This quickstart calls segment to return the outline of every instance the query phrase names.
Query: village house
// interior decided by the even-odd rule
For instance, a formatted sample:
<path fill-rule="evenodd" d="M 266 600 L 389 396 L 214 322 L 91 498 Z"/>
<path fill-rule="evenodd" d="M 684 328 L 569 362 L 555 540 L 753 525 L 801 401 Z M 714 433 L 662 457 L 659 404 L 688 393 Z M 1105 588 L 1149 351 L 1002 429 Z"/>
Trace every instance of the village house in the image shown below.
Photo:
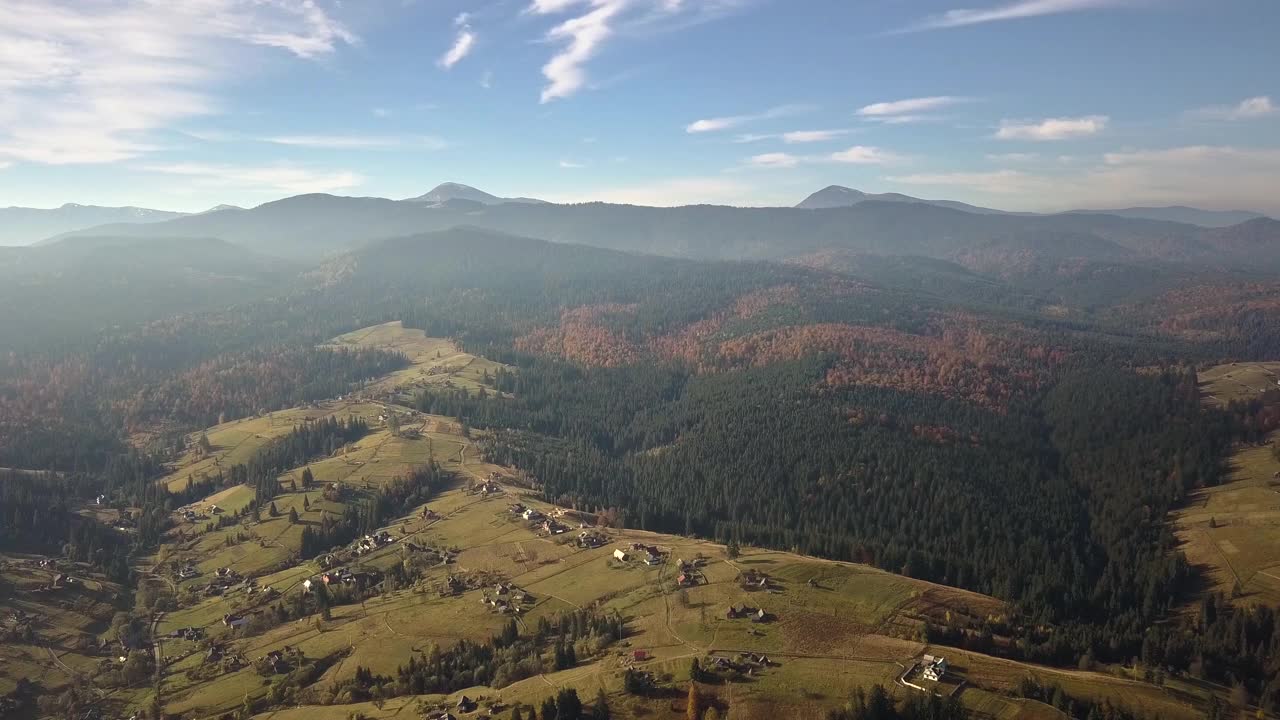
<path fill-rule="evenodd" d="M 948 662 L 943 658 L 925 654 L 922 659 L 922 676 L 927 680 L 938 682 L 944 678 L 948 669 Z"/>
<path fill-rule="evenodd" d="M 537 521 L 543 519 L 543 514 L 534 508 L 526 508 L 522 514 L 523 519 L 530 521 Z"/>
<path fill-rule="evenodd" d="M 199 575 L 198 569 L 191 565 L 186 565 L 179 569 L 178 574 L 179 579 L 188 579 L 196 577 Z"/>
<path fill-rule="evenodd" d="M 247 624 L 248 620 L 243 616 L 232 614 L 225 614 L 222 621 L 226 627 L 237 628 Z"/>
<path fill-rule="evenodd" d="M 615 549 L 613 554 L 614 558 L 622 562 L 628 562 L 628 555 L 624 550 L 620 549 Z"/>

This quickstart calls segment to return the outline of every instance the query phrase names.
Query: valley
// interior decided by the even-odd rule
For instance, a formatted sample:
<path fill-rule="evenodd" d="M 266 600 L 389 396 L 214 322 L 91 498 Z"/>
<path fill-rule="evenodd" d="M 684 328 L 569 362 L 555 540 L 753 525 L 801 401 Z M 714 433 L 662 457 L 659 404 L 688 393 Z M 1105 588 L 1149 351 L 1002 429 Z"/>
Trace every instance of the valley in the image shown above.
<path fill-rule="evenodd" d="M 102 613 L 79 600 L 62 615 L 43 615 L 35 626 L 39 644 L 13 648 L 3 672 L 11 682 L 41 666 L 71 674 L 100 707 L 160 706 L 169 714 L 209 719 L 251 708 L 262 718 L 377 718 L 453 709 L 464 695 L 486 709 L 532 706 L 561 689 L 574 688 L 584 700 L 603 690 L 616 718 L 661 716 L 680 706 L 695 662 L 706 698 L 739 718 L 812 717 L 858 688 L 880 683 L 897 695 L 934 691 L 952 695 L 983 717 L 1056 718 L 1057 711 L 1015 693 L 1024 677 L 1062 688 L 1077 700 L 1155 711 L 1168 718 L 1196 718 L 1213 688 L 1171 682 L 1164 690 L 1134 679 L 1119 665 L 1082 673 L 1022 663 L 928 640 L 931 625 L 966 628 L 964 643 L 977 642 L 977 628 L 1005 626 L 1011 608 L 995 598 L 893 574 L 864 565 L 611 526 L 608 514 L 549 505 L 526 472 L 482 461 L 488 431 L 465 430 L 455 418 L 426 414 L 381 399 L 424 384 L 476 394 L 499 365 L 395 324 L 356 330 L 326 344 L 398 349 L 411 359 L 407 368 L 373 380 L 345 397 L 214 426 L 191 436 L 187 453 L 160 484 L 175 493 L 246 464 L 298 428 L 358 417 L 369 424 L 368 433 L 275 478 L 279 492 L 262 499 L 247 485 L 235 484 L 177 507 L 159 548 L 139 566 L 148 622 L 135 651 L 158 659 L 153 683 L 143 674 L 112 688 L 103 685 L 101 652 L 72 651 L 71 631 L 105 647 L 117 645 Z M 520 636 L 576 611 L 619 620 L 620 639 L 580 638 L 576 660 L 477 683 L 453 680 L 452 692 L 405 694 L 396 674 L 412 657 L 423 661 L 462 642 L 485 645 L 511 625 Z M 425 465 L 439 467 L 440 483 L 421 503 L 405 504 L 347 547 L 317 553 L 304 547 L 304 532 L 344 518 Z M 947 657 L 952 666 L 943 682 L 901 681 L 905 670 L 926 653 Z M 625 679 L 633 675 L 653 684 L 647 691 L 627 690 Z M 90 580 L 78 592 L 92 596 L 109 588 Z M 45 681 L 54 692 L 73 679 Z M 9 612 L 35 605 L 6 603 Z M 992 650 L 1011 640 L 997 635 Z"/>

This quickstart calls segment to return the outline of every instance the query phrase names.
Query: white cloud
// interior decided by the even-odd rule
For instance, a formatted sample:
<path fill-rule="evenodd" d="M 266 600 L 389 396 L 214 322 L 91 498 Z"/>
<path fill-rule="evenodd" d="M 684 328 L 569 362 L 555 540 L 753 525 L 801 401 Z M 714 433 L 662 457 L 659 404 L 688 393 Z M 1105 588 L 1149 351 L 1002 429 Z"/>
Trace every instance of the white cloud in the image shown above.
<path fill-rule="evenodd" d="M 542 72 L 548 82 L 541 92 L 541 103 L 569 97 L 586 87 L 588 82 L 587 65 L 620 30 L 630 27 L 634 29 L 643 28 L 649 32 L 680 29 L 722 16 L 737 9 L 750 0 L 702 0 L 693 3 L 680 0 L 533 0 L 524 12 L 535 15 L 550 15 L 574 12 L 574 16 L 552 27 L 545 35 L 546 40 L 562 47 L 543 67 Z"/>
<path fill-rule="evenodd" d="M 579 169 L 587 167 L 582 163 L 565 159 L 561 159 L 559 162 L 559 167 L 563 169 Z"/>
<path fill-rule="evenodd" d="M 759 113 L 701 119 L 695 121 L 686 126 L 686 132 L 692 134 L 721 131 L 733 128 L 748 123 L 790 116 L 803 113 L 813 109 L 809 106 L 791 104 L 772 107 Z M 757 136 L 762 139 L 771 136 Z"/>
<path fill-rule="evenodd" d="M 775 152 L 756 155 L 748 159 L 748 164 L 755 167 L 770 168 L 790 168 L 799 165 L 802 160 L 800 157 L 786 153 L 780 152 Z"/>
<path fill-rule="evenodd" d="M 279 145 L 336 150 L 380 150 L 403 149 L 434 150 L 444 149 L 448 145 L 442 139 L 430 136 L 364 136 L 342 135 L 292 135 L 261 138 L 266 142 Z"/>
<path fill-rule="evenodd" d="M 376 117 L 385 119 L 391 116 L 392 112 L 388 108 L 380 107 L 375 107 L 371 109 L 371 113 Z"/>
<path fill-rule="evenodd" d="M 628 4 L 626 0 L 592 0 L 592 8 L 589 12 L 565 21 L 551 29 L 547 34 L 548 40 L 564 43 L 565 47 L 543 66 L 543 75 L 549 81 L 541 94 L 540 102 L 545 103 L 571 96 L 583 87 L 587 81 L 585 65 L 598 51 L 601 45 L 615 33 L 612 23 Z M 576 0 L 535 0 L 533 11 L 539 13 L 561 12 L 577 4 Z"/>
<path fill-rule="evenodd" d="M 1202 108 L 1191 113 L 1195 116 L 1209 119 L 1234 121 L 1260 118 L 1273 115 L 1280 111 L 1273 103 L 1269 96 L 1258 96 L 1246 99 L 1235 105 L 1217 106 Z"/>
<path fill-rule="evenodd" d="M 482 88 L 487 90 L 492 88 L 493 72 L 490 70 L 486 70 L 481 76 L 479 83 Z"/>
<path fill-rule="evenodd" d="M 455 26 L 458 30 L 454 43 L 448 51 L 439 59 L 437 64 L 446 70 L 451 68 L 468 55 L 473 48 L 476 40 L 476 35 L 471 29 L 469 22 L 470 17 L 469 13 L 464 12 L 455 17 Z"/>
<path fill-rule="evenodd" d="M 1039 159 L 1038 153 L 1000 153 L 998 154 L 988 154 L 984 157 L 989 161 L 1000 163 L 1020 163 L 1031 162 Z"/>
<path fill-rule="evenodd" d="M 234 47 L 261 46 L 282 49 L 302 59 L 333 53 L 340 45 L 357 43 L 357 38 L 313 0 L 200 0 L 196 2 L 161 2 L 157 0 L 52 3 L 45 0 L 4 0 L 0 5 L 0 158 L 46 164 L 111 163 L 158 149 L 154 133 L 189 118 L 210 114 L 219 108 L 210 88 L 237 71 L 236 64 L 246 57 Z"/>
<path fill-rule="evenodd" d="M 244 191 L 271 194 L 298 194 L 331 192 L 355 187 L 363 183 L 364 179 L 361 175 L 348 171 L 315 171 L 291 165 L 257 166 L 244 166 L 192 163 L 144 165 L 141 169 L 150 172 L 187 177 L 194 183 L 207 187 L 234 188 Z"/>
<path fill-rule="evenodd" d="M 895 164 L 903 159 L 899 156 L 876 147 L 864 146 L 854 146 L 842 151 L 833 153 L 828 157 L 833 162 L 847 164 L 883 165 Z"/>
<path fill-rule="evenodd" d="M 1036 122 L 1004 120 L 993 137 L 1004 140 L 1052 141 L 1091 136 L 1103 131 L 1109 123 L 1109 117 L 1101 115 L 1093 115 L 1077 118 L 1051 118 Z"/>
<path fill-rule="evenodd" d="M 685 177 L 656 180 L 632 185 L 611 187 L 598 187 L 561 193 L 542 194 L 544 198 L 553 202 L 600 202 L 669 207 L 697 204 L 717 204 L 726 205 L 743 204 L 746 198 L 757 196 L 755 189 L 749 185 L 739 181 L 722 177 Z"/>
<path fill-rule="evenodd" d="M 878 120 L 884 122 L 909 122 L 921 119 L 921 113 L 937 110 L 964 102 L 967 98 L 952 96 L 932 96 L 869 104 L 856 111 L 857 115 L 867 119 Z"/>
<path fill-rule="evenodd" d="M 1018 0 L 995 6 L 979 9 L 967 8 L 953 9 L 937 15 L 928 16 L 922 20 L 899 31 L 904 32 L 960 27 L 964 26 L 1099 9 L 1133 6 L 1148 4 L 1152 0 Z"/>
<path fill-rule="evenodd" d="M 830 129 L 828 130 L 793 131 L 782 134 L 783 142 L 787 144 L 795 144 L 821 142 L 829 141 L 848 134 L 852 131 L 845 129 Z"/>
<path fill-rule="evenodd" d="M 743 165 L 748 168 L 775 169 L 793 168 L 803 164 L 807 165 L 824 164 L 885 165 L 894 165 L 902 162 L 906 159 L 896 154 L 877 147 L 858 145 L 839 151 L 826 154 L 798 155 L 782 152 L 763 153 L 749 157 Z"/>

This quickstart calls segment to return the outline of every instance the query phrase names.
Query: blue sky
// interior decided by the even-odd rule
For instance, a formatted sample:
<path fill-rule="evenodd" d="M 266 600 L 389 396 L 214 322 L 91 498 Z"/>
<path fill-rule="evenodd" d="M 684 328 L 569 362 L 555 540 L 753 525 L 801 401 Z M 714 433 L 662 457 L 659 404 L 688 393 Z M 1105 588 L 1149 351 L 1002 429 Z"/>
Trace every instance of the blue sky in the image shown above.
<path fill-rule="evenodd" d="M 198 211 L 222 202 L 249 206 L 304 191 L 408 198 L 450 179 L 501 194 L 665 205 L 704 202 L 746 205 L 792 204 L 828 183 L 1027 210 L 1179 203 L 1280 213 L 1280 3 L 1270 0 L 329 0 L 6 0 L 0 4 L 0 205 L 56 206 L 66 201 Z"/>

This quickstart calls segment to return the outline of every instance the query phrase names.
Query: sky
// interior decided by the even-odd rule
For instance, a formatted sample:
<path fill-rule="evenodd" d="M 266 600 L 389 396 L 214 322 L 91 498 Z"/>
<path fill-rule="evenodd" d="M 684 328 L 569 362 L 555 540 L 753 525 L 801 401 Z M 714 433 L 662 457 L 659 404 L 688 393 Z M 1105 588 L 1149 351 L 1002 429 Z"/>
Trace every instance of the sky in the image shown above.
<path fill-rule="evenodd" d="M 455 180 L 504 196 L 533 196 L 557 202 L 601 201 L 652 204 L 792 205 L 826 184 L 1033 211 L 1176 204 L 1280 213 L 1280 3 L 1273 0 L 217 0 L 5 0 L 0 1 L 0 206 L 54 207 L 69 202 L 198 211 L 223 203 L 248 206 L 307 192 L 399 198 L 421 195 L 440 182 Z"/>

